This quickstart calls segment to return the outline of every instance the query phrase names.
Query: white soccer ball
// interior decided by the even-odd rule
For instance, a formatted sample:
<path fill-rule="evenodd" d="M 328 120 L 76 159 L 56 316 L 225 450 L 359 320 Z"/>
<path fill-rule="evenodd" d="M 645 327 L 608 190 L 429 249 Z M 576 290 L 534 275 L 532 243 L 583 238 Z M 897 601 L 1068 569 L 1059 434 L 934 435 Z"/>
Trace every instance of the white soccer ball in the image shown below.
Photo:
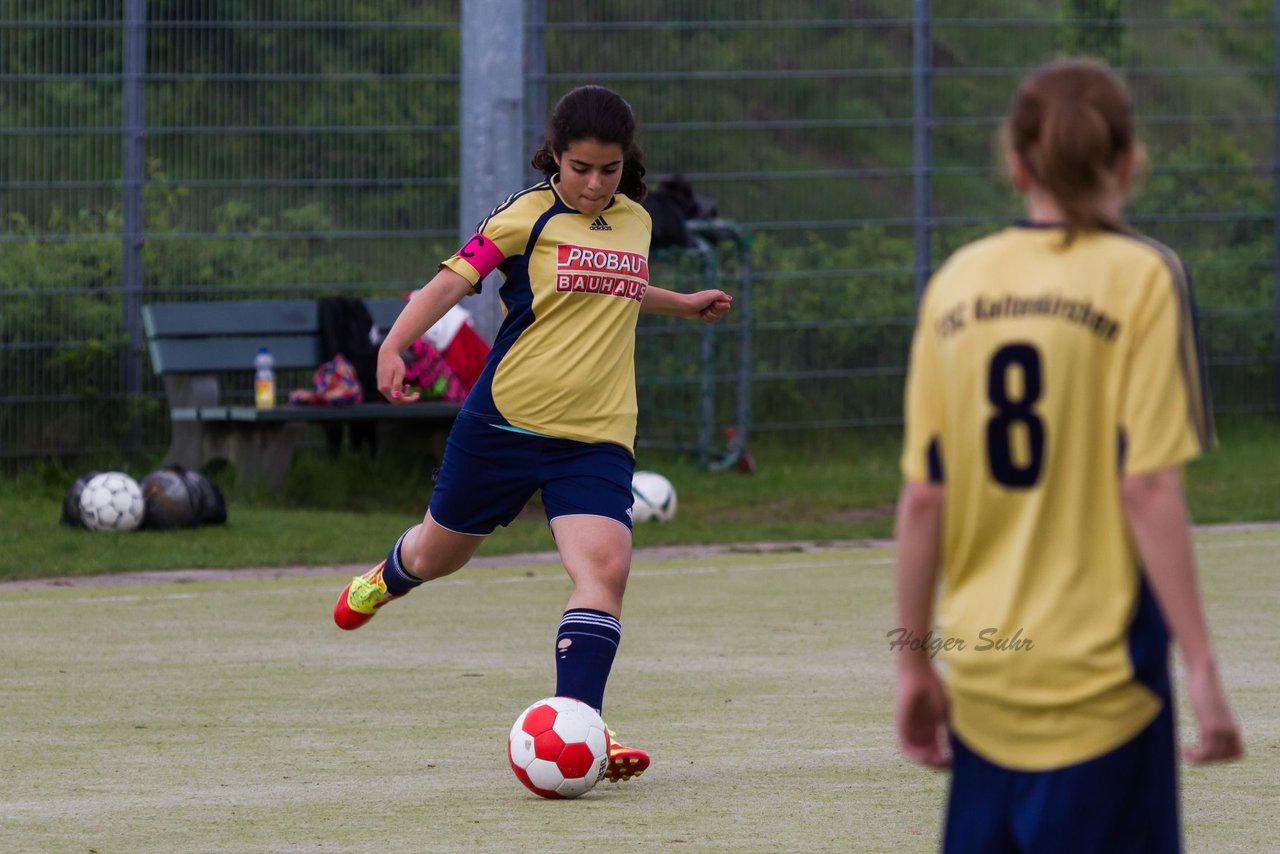
<path fill-rule="evenodd" d="M 576 699 L 565 697 L 549 697 L 534 703 L 518 716 L 509 734 L 508 756 L 513 772 L 524 785 L 539 796 L 552 799 L 578 798 L 595 786 L 608 768 L 608 736 L 604 721 L 592 707 Z"/>
<path fill-rule="evenodd" d="M 138 483 L 127 474 L 115 470 L 98 474 L 87 482 L 79 498 L 81 518 L 86 528 L 97 531 L 127 531 L 137 529 L 143 520 L 145 508 L 142 492 Z"/>
<path fill-rule="evenodd" d="M 667 478 L 655 472 L 647 471 L 636 471 L 633 477 L 632 491 L 633 495 L 632 520 L 634 524 L 651 521 L 669 522 L 674 519 L 677 506 L 677 496 L 673 485 Z"/>

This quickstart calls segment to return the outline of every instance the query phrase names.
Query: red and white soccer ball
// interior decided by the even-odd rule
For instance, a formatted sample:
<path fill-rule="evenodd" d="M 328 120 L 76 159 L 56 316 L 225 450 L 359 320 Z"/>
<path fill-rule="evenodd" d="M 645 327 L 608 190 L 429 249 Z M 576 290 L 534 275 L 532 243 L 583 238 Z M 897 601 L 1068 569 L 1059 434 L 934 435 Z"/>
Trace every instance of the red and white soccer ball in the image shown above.
<path fill-rule="evenodd" d="M 567 697 L 551 697 L 536 702 L 522 712 L 511 729 L 508 745 L 509 760 L 516 777 L 530 790 L 544 798 L 576 798 L 586 793 L 603 777 L 608 765 L 608 737 L 605 725 L 599 714 L 586 703 Z"/>
<path fill-rule="evenodd" d="M 133 478 L 122 472 L 110 471 L 95 475 L 85 485 L 79 497 L 79 506 L 81 519 L 85 527 L 95 531 L 130 531 L 139 527 L 144 518 L 145 506 L 140 486 Z"/>

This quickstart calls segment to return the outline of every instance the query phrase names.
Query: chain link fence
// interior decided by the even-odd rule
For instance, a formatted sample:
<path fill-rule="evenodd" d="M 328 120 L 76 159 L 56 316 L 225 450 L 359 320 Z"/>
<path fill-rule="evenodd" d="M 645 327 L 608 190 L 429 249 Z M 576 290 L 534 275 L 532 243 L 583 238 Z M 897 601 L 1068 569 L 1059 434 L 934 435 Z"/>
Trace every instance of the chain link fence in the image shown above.
<path fill-rule="evenodd" d="M 529 148 L 551 104 L 573 85 L 594 81 L 621 91 L 637 108 L 652 181 L 683 174 L 749 242 L 716 241 L 712 251 L 654 261 L 654 281 L 684 289 L 703 286 L 711 266 L 727 291 L 750 291 L 750 311 L 711 334 L 644 318 L 638 351 L 643 443 L 712 451 L 725 443 L 724 428 L 749 422 L 753 433 L 809 433 L 896 423 L 916 295 L 930 271 L 956 246 L 1018 217 L 1018 202 L 995 166 L 993 133 L 1024 71 L 1063 52 L 1108 58 L 1129 80 L 1153 167 L 1130 212 L 1138 227 L 1183 252 L 1196 287 L 1215 407 L 1220 414 L 1278 412 L 1276 249 L 1276 3 L 969 0 L 758 2 L 695 0 L 526 0 L 525 95 Z M 401 294 L 419 285 L 458 242 L 460 2 L 248 0 L 0 0 L 0 458 L 13 465 L 35 458 L 159 450 L 167 443 L 168 416 L 139 340 L 138 307 L 155 301 Z"/>

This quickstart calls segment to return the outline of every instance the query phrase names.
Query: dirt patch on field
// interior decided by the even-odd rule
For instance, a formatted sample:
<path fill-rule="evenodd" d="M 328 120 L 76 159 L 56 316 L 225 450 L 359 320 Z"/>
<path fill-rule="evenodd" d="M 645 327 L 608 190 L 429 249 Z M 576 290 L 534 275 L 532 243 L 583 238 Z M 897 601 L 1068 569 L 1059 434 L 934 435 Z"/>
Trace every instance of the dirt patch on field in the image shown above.
<path fill-rule="evenodd" d="M 798 502 L 779 502 L 768 506 L 749 507 L 725 509 L 717 515 L 717 520 L 726 525 L 754 525 L 775 522 L 781 519 L 799 520 L 813 517 L 812 513 Z M 856 508 L 826 512 L 815 518 L 828 523 L 842 523 L 861 522 L 893 518 L 896 508 L 890 504 L 882 507 Z"/>
<path fill-rule="evenodd" d="M 144 584 L 181 583 L 269 578 L 341 576 L 361 573 L 369 567 L 363 564 L 329 564 L 305 566 L 222 569 L 186 569 L 132 572 L 106 575 L 35 579 L 0 582 L 0 591 L 45 589 L 65 587 L 99 587 Z M 890 547 L 892 542 L 877 540 L 850 540 L 846 541 L 801 541 L 797 542 L 664 546 L 635 549 L 633 556 L 634 563 L 699 558 L 735 554 L 806 553 L 855 548 Z M 557 552 L 548 551 L 473 558 L 467 568 L 487 568 L 555 564 L 560 561 Z"/>
<path fill-rule="evenodd" d="M 364 564 L 330 564 L 326 565 L 224 569 L 184 569 L 0 582 L 0 591 L 45 589 L 64 587 L 92 587 L 266 578 L 337 576 L 359 574 L 369 567 Z M 662 546 L 635 549 L 633 558 L 634 563 L 701 558 L 738 554 L 809 553 L 860 548 L 892 548 L 892 540 L 858 539 L 812 541 L 735 543 L 725 544 Z M 560 560 L 556 552 L 548 551 L 473 558 L 467 568 L 485 568 L 555 564 Z M 1196 533 L 1244 533 L 1280 530 L 1280 521 L 1196 526 Z M 880 509 L 862 511 L 873 517 L 880 515 Z"/>

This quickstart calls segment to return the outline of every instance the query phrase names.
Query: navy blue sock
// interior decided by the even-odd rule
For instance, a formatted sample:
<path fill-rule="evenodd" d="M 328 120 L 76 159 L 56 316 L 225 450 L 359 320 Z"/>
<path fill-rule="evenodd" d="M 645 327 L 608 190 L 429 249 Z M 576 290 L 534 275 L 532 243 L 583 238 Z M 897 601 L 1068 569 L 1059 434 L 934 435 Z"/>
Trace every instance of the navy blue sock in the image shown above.
<path fill-rule="evenodd" d="M 559 629 L 556 644 L 557 696 L 572 697 L 588 704 L 598 711 L 602 710 L 604 691 L 621 636 L 620 620 L 606 613 L 591 609 L 570 609 L 564 613 Z"/>
<path fill-rule="evenodd" d="M 383 570 L 382 577 L 389 593 L 393 595 L 401 595 L 410 591 L 425 582 L 411 574 L 404 568 L 401 559 L 401 545 L 408 532 L 408 529 L 397 541 L 391 550 L 386 560 Z"/>

